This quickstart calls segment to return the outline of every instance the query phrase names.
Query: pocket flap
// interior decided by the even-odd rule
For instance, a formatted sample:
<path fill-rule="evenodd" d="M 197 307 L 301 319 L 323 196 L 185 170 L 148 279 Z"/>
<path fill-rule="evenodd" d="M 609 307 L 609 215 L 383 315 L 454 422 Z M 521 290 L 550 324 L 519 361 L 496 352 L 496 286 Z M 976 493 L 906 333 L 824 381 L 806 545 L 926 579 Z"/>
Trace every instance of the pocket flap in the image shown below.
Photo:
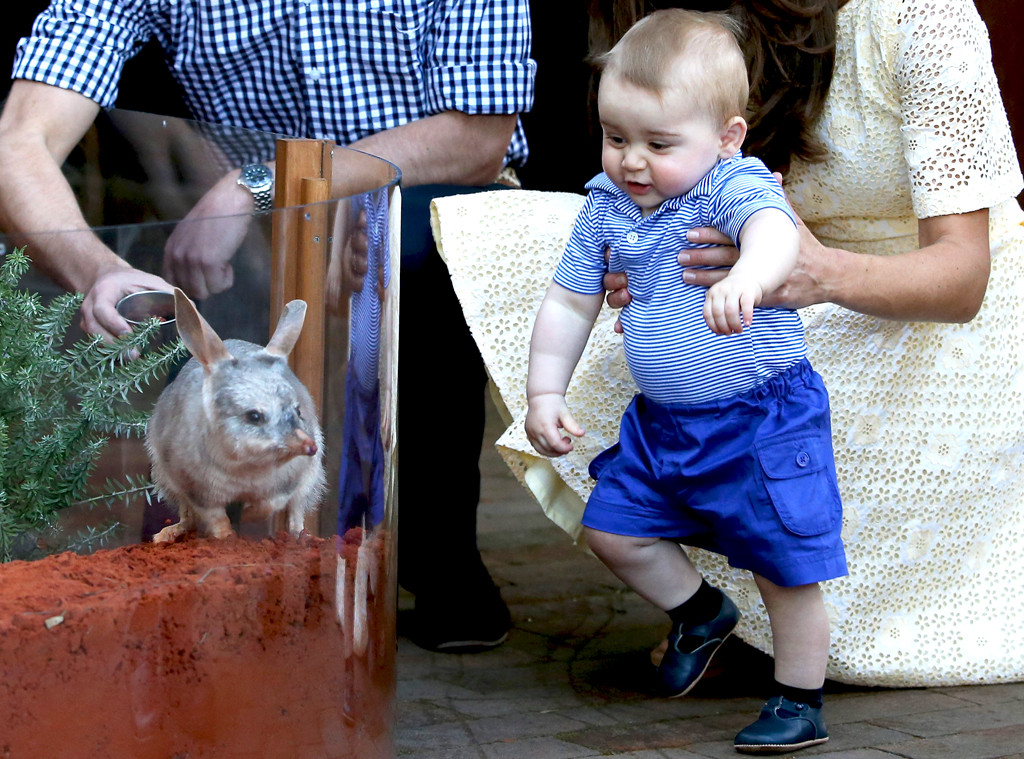
<path fill-rule="evenodd" d="M 827 441 L 821 436 L 803 436 L 783 440 L 775 439 L 756 444 L 760 461 L 765 475 L 773 479 L 789 479 L 817 472 L 824 468 L 829 460 L 830 450 Z"/>

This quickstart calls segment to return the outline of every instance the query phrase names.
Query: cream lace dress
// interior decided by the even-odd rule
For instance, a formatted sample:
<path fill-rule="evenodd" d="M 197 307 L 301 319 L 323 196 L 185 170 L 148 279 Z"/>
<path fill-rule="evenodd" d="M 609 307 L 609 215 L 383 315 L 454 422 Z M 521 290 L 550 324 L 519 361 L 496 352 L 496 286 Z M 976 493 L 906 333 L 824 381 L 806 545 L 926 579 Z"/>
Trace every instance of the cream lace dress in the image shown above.
<path fill-rule="evenodd" d="M 793 166 L 786 189 L 796 210 L 824 244 L 882 256 L 917 247 L 917 219 L 990 207 L 992 273 L 983 309 L 969 325 L 901 323 L 864 316 L 828 304 L 802 310 L 813 363 L 830 390 L 850 576 L 823 584 L 833 632 L 828 677 L 849 683 L 897 687 L 1024 680 L 1024 226 L 1016 200 L 1022 181 L 992 68 L 986 29 L 969 0 L 852 0 L 841 11 L 836 75 L 820 131 L 831 153 L 824 164 Z M 533 318 L 582 202 L 581 194 L 516 191 L 438 199 L 434 209 L 434 230 L 511 426 L 497 443 L 504 458 L 554 521 L 579 542 L 579 518 L 592 485 L 586 463 L 615 440 L 621 412 L 634 392 L 609 308 L 602 312 L 568 394 L 569 406 L 588 432 L 571 455 L 550 461 L 537 456 L 523 434 L 528 348 Z M 711 553 L 689 551 L 708 581 L 726 590 L 742 610 L 740 637 L 763 651 L 772 652 L 769 623 L 752 578 Z"/>

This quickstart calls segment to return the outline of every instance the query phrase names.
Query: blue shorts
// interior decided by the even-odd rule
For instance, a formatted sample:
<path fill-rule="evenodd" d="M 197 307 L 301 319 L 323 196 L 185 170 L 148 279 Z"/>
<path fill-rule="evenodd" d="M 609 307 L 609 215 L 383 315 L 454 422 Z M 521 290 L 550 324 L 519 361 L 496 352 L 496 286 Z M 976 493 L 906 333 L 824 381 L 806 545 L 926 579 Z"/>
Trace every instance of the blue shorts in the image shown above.
<path fill-rule="evenodd" d="M 828 396 L 820 377 L 805 359 L 755 388 L 735 396 L 695 405 L 664 406 L 636 395 L 623 416 L 619 442 L 593 459 L 589 474 L 597 480 L 582 521 L 585 527 L 612 534 L 663 538 L 723 554 L 734 567 L 751 571 L 785 587 L 809 584 L 848 574 L 841 537 L 842 510 L 832 449 Z"/>

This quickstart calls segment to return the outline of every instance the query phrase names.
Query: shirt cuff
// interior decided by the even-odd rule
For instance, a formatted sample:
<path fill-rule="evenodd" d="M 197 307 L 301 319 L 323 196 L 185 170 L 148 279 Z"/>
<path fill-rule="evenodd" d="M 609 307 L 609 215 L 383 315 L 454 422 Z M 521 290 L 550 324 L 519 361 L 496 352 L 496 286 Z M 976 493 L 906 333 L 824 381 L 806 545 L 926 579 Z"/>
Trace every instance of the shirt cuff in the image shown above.
<path fill-rule="evenodd" d="M 453 110 L 471 114 L 511 114 L 529 111 L 533 106 L 536 65 L 533 60 L 516 62 L 501 62 L 482 68 L 478 66 L 464 66 L 433 69 L 428 73 L 427 90 L 427 102 L 430 110 L 436 113 Z"/>

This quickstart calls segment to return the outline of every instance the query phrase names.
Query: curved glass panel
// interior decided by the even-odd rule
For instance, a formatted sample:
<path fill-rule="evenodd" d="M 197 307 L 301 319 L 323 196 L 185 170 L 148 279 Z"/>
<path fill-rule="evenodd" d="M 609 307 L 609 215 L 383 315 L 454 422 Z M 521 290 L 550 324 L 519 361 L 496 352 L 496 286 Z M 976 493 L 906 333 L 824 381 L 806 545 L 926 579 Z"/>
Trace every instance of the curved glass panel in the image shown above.
<path fill-rule="evenodd" d="M 133 265 L 181 286 L 219 337 L 266 345 L 283 302 L 295 297 L 308 301 L 305 325 L 290 360 L 318 407 L 326 488 L 299 539 L 284 534 L 287 522 L 231 503 L 225 510 L 235 537 L 152 545 L 150 538 L 178 520 L 177 508 L 144 491 L 152 472 L 142 438 L 104 433 L 86 491 L 67 506 L 18 522 L 9 518 L 33 487 L 5 474 L 0 534 L 11 561 L 0 565 L 0 711 L 9 716 L 2 741 L 13 756 L 276 757 L 392 757 L 396 587 L 394 482 L 397 348 L 399 170 L 365 153 L 327 145 L 317 175 L 298 180 L 318 199 L 259 214 L 189 216 L 231 168 L 275 159 L 278 136 L 114 109 L 104 114 L 63 167 L 89 228 L 44 230 L 18 239 L 0 236 L 0 264 L 21 246 L 28 257 L 47 247 L 70 254 L 97 239 Z M 19 375 L 11 350 L 0 352 L 0 399 L 6 398 L 0 463 L 39 461 L 51 449 L 23 402 L 31 392 L 64 397 L 70 410 L 81 409 L 84 396 L 52 365 L 43 366 L 48 389 L 11 384 L 51 358 L 44 353 Z M 186 354 L 127 395 L 132 409 L 147 414 L 183 365 Z M 63 292 L 45 273 L 32 267 L 15 289 L 38 299 L 40 310 Z M 188 405 L 174 414 L 174 450 L 200 447 L 199 420 Z M 205 505 L 219 506 L 203 466 L 192 466 L 193 490 Z M 178 341 L 174 323 L 156 328 L 142 357 Z M 53 350 L 56 356 L 83 339 L 76 316 Z M 15 325 L 31 321 L 3 311 L 5 344 L 25 338 Z M 58 474 L 42 468 L 46 487 L 53 486 Z M 132 491 L 126 499 L 106 499 L 118 490 Z M 74 704 L 75 720 L 66 720 L 68 704 Z M 15 460 L 16 445 L 31 454 Z"/>

